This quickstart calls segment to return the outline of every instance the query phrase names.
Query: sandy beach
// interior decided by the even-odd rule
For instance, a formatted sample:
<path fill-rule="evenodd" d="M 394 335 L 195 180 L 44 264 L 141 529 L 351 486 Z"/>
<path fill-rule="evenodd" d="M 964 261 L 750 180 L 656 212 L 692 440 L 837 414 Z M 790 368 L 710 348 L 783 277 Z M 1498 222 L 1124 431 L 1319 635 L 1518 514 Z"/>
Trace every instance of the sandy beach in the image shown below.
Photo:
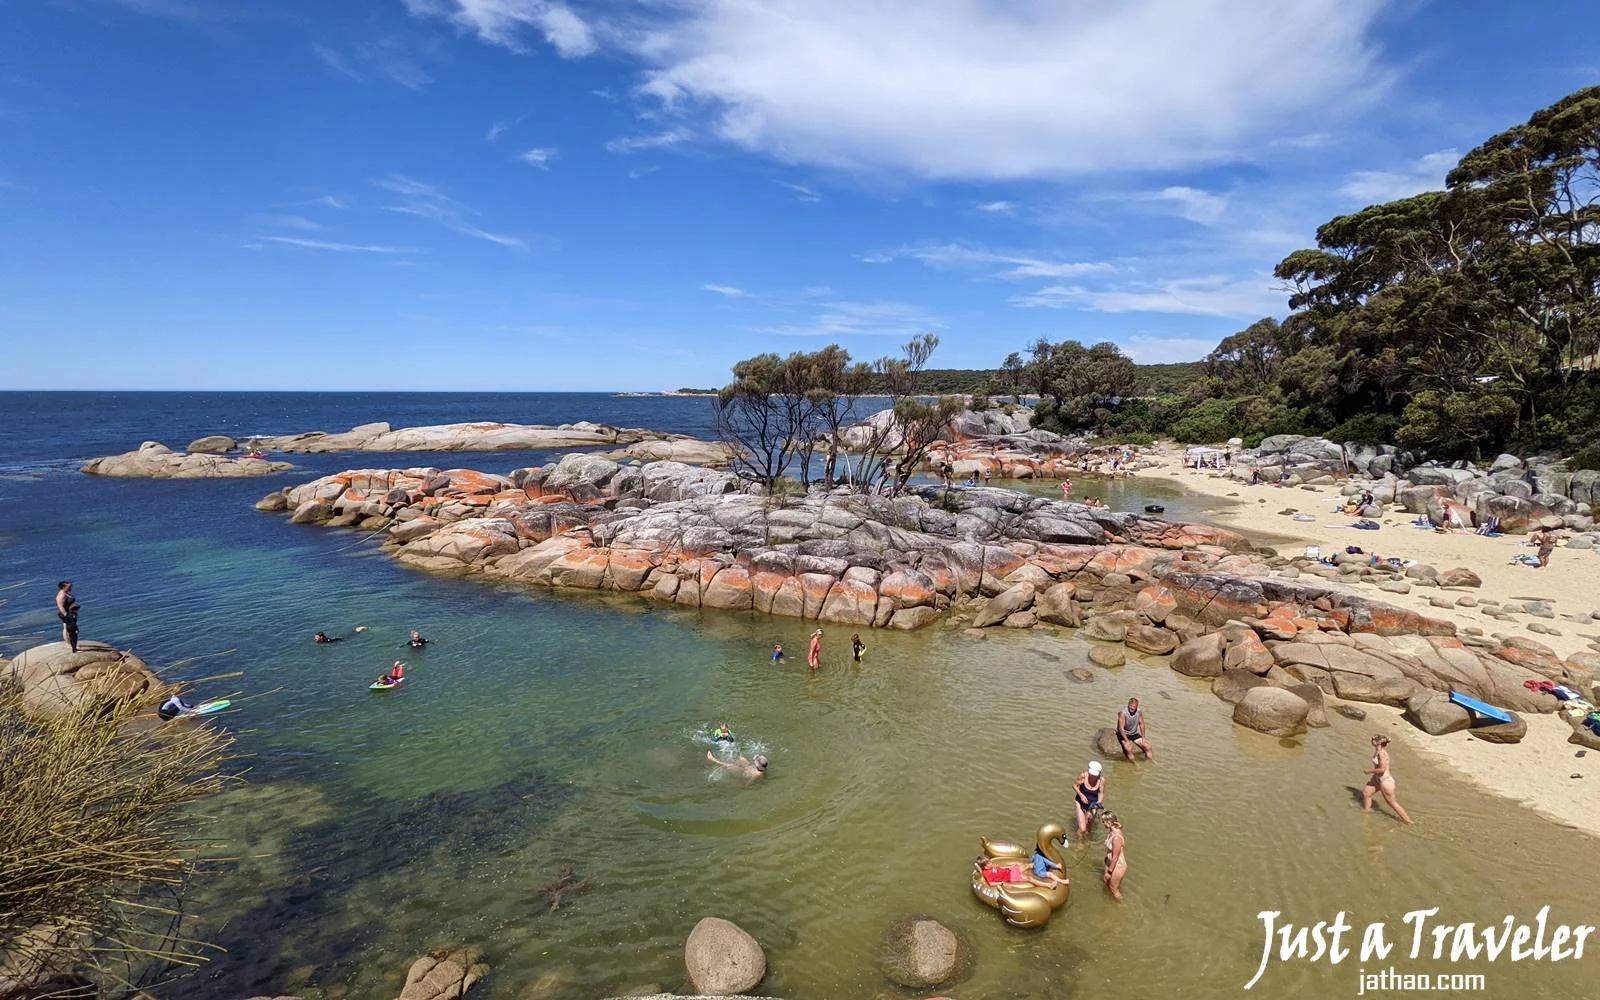
<path fill-rule="evenodd" d="M 1171 449 L 1147 455 L 1158 463 L 1138 475 L 1178 484 L 1188 491 L 1230 501 L 1213 514 L 1214 521 L 1287 553 L 1306 545 L 1319 545 L 1325 553 L 1355 544 L 1370 552 L 1416 560 L 1443 570 L 1460 566 L 1471 570 L 1483 580 L 1481 588 L 1417 588 L 1405 595 L 1381 592 L 1371 585 L 1349 585 L 1343 589 L 1482 631 L 1486 637 L 1518 636 L 1544 643 L 1563 657 L 1587 648 L 1600 632 L 1600 623 L 1588 618 L 1600 589 L 1600 558 L 1594 551 L 1556 549 L 1548 567 L 1537 569 L 1509 562 L 1514 554 L 1533 552 L 1517 534 L 1491 538 L 1468 533 L 1442 534 L 1413 527 L 1403 510 L 1386 511 L 1377 532 L 1350 529 L 1351 517 L 1330 513 L 1340 495 L 1339 487 L 1280 487 L 1244 484 L 1215 471 L 1182 468 L 1181 452 Z M 1364 704 L 1370 723 L 1421 756 L 1436 761 L 1482 788 L 1567 825 L 1600 837 L 1600 752 L 1577 756 L 1581 749 L 1567 742 L 1570 726 L 1556 716 L 1529 716 L 1527 737 L 1515 745 L 1490 744 L 1463 733 L 1433 738 L 1401 720 L 1399 710 Z M 1557 617 L 1549 621 L 1519 614 L 1514 622 L 1485 617 L 1480 608 L 1440 608 L 1429 605 L 1429 595 L 1454 599 L 1470 594 L 1480 600 L 1542 599 L 1552 601 Z M 1315 521 L 1297 521 L 1281 512 L 1291 508 L 1317 516 Z M 1560 635 L 1540 634 L 1527 629 L 1533 622 L 1554 628 Z M 1397 755 L 1396 769 L 1404 774 L 1404 758 Z"/>

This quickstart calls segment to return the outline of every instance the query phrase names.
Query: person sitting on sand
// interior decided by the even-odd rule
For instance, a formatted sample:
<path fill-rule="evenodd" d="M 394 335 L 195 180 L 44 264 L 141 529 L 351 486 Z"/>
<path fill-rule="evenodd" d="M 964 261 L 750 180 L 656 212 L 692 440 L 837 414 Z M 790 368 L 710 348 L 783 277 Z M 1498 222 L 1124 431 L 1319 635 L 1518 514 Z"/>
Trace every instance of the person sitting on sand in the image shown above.
<path fill-rule="evenodd" d="M 339 641 L 343 637 L 338 637 L 330 636 L 322 631 L 317 631 L 314 636 L 314 643 L 321 644 L 333 643 Z"/>
<path fill-rule="evenodd" d="M 1103 880 L 1115 900 L 1119 901 L 1123 899 L 1120 887 L 1127 871 L 1124 837 L 1119 817 L 1113 812 L 1107 811 L 1101 817 L 1107 831 L 1105 842 L 1106 852 L 1104 862 Z"/>
<path fill-rule="evenodd" d="M 377 683 L 386 686 L 396 686 L 404 680 L 405 666 L 401 661 L 395 661 L 389 671 L 378 679 Z"/>
<path fill-rule="evenodd" d="M 1090 824 L 1103 805 L 1104 780 L 1101 762 L 1091 761 L 1084 772 L 1080 773 L 1073 786 L 1078 833 L 1081 840 L 1087 836 Z"/>
<path fill-rule="evenodd" d="M 1130 698 L 1125 709 L 1119 711 L 1117 722 L 1117 737 L 1126 757 L 1130 762 L 1134 761 L 1133 752 L 1136 748 L 1143 752 L 1146 760 L 1153 760 L 1153 753 L 1145 728 L 1145 720 L 1137 698 Z"/>
<path fill-rule="evenodd" d="M 1372 812 L 1374 794 L 1380 794 L 1384 800 L 1395 812 L 1402 822 L 1408 824 L 1412 822 L 1403 807 L 1398 803 L 1395 792 L 1396 784 L 1391 772 L 1387 747 L 1391 741 L 1386 736 L 1376 735 L 1370 740 L 1374 749 L 1373 767 L 1363 772 L 1371 776 L 1362 791 L 1362 811 Z"/>
<path fill-rule="evenodd" d="M 178 693 L 174 692 L 168 699 L 161 704 L 157 711 L 158 716 L 163 720 L 169 721 L 179 716 L 190 712 L 194 709 L 184 701 Z"/>
<path fill-rule="evenodd" d="M 768 759 L 764 755 L 756 754 L 752 760 L 741 755 L 736 763 L 719 760 L 712 751 L 707 750 L 706 755 L 707 760 L 721 768 L 743 775 L 750 782 L 757 780 L 765 774 L 769 765 Z"/>
<path fill-rule="evenodd" d="M 428 640 L 421 636 L 419 630 L 411 630 L 407 645 L 411 648 L 419 649 L 423 647 L 427 644 Z"/>

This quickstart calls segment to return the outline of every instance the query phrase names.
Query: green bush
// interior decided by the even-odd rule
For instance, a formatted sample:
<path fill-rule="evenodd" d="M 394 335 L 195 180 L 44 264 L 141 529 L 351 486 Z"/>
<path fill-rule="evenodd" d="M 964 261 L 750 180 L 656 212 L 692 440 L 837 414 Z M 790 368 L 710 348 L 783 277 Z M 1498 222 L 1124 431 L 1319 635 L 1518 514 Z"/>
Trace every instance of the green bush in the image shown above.
<path fill-rule="evenodd" d="M 1237 429 L 1234 400 L 1207 399 L 1190 408 L 1186 414 L 1172 423 L 1168 431 L 1177 442 L 1188 444 L 1198 444 L 1220 442 L 1236 435 Z"/>
<path fill-rule="evenodd" d="M 1141 431 L 1131 431 L 1114 435 L 1110 440 L 1114 443 L 1125 444 L 1135 446 L 1149 446 L 1155 444 L 1157 439 L 1155 435 Z"/>
<path fill-rule="evenodd" d="M 1242 441 L 1245 448 L 1258 448 L 1267 435 L 1259 433 L 1253 433 L 1243 437 Z"/>
<path fill-rule="evenodd" d="M 1340 443 L 1351 441 L 1392 443 L 1394 434 L 1399 425 L 1398 419 L 1391 414 L 1383 413 L 1362 413 L 1340 422 L 1327 430 L 1323 436 L 1332 441 Z"/>
<path fill-rule="evenodd" d="M 1567 466 L 1571 471 L 1586 470 L 1600 471 L 1600 443 L 1592 443 L 1581 448 L 1570 456 L 1567 462 Z"/>
<path fill-rule="evenodd" d="M 983 393 L 978 393 L 970 397 L 969 409 L 975 412 L 982 412 L 987 411 L 990 407 L 990 400 L 989 396 Z"/>

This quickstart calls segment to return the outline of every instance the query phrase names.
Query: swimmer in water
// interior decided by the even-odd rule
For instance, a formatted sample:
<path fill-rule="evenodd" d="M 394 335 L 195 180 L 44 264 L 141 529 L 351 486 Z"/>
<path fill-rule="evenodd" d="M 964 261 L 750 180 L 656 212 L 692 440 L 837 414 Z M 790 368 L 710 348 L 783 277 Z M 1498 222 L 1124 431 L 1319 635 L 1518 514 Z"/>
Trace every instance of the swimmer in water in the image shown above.
<path fill-rule="evenodd" d="M 762 777 L 767 771 L 769 763 L 766 757 L 760 754 L 755 755 L 753 759 L 748 759 L 742 756 L 735 762 L 727 762 L 718 759 L 713 752 L 708 750 L 706 756 L 708 761 L 720 767 L 742 775 L 752 782 Z"/>
<path fill-rule="evenodd" d="M 158 708 L 157 713 L 160 718 L 168 721 L 192 711 L 193 707 L 189 705 L 175 692 Z"/>
<path fill-rule="evenodd" d="M 713 734 L 713 740 L 717 742 L 734 743 L 735 739 L 728 726 L 724 723 L 720 723 Z"/>
<path fill-rule="evenodd" d="M 408 640 L 408 646 L 412 648 L 421 648 L 425 646 L 428 640 L 421 636 L 419 631 L 413 629 Z"/>
<path fill-rule="evenodd" d="M 819 628 L 812 634 L 807 655 L 807 665 L 813 671 L 820 669 L 821 641 L 824 631 Z"/>
<path fill-rule="evenodd" d="M 331 637 L 321 630 L 314 634 L 314 643 L 321 644 L 333 643 L 339 641 L 341 637 Z"/>
<path fill-rule="evenodd" d="M 862 641 L 859 633 L 852 634 L 852 655 L 855 663 L 860 663 L 862 660 L 862 656 L 866 647 Z"/>
<path fill-rule="evenodd" d="M 773 651 L 771 657 L 771 662 L 775 664 L 783 662 L 785 659 L 784 651 L 781 642 L 774 645 Z"/>

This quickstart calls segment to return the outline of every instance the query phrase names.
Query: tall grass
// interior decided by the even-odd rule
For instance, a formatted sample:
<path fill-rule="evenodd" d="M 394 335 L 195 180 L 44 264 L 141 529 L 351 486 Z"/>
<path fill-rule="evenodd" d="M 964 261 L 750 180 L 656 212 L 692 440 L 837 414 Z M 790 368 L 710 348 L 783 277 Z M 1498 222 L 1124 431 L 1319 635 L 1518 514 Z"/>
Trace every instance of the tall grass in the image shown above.
<path fill-rule="evenodd" d="M 217 726 L 189 719 L 164 723 L 132 701 L 103 694 L 88 699 L 75 711 L 48 718 L 28 716 L 16 690 L 0 690 L 0 996 L 56 997 L 118 995 L 204 961 L 206 946 L 186 936 L 183 897 L 203 845 L 192 838 L 193 814 L 184 808 L 233 779 L 226 771 L 233 739 Z"/>

